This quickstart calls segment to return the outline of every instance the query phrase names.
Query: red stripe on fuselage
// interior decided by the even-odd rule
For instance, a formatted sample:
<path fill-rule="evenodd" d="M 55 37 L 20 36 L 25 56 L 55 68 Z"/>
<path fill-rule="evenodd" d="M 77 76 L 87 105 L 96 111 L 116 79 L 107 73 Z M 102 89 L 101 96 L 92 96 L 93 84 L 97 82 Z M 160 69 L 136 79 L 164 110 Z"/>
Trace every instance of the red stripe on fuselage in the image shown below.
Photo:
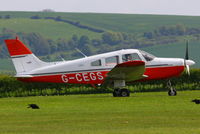
<path fill-rule="evenodd" d="M 109 71 L 97 71 L 95 72 L 85 72 L 77 73 L 63 74 L 51 75 L 41 76 L 37 76 L 29 78 L 18 78 L 18 80 L 26 82 L 41 82 L 60 83 L 65 83 L 84 84 L 99 84 L 103 83 L 104 79 Z M 172 77 L 176 77 L 180 75 L 184 70 L 184 66 L 173 66 L 169 67 L 153 67 L 146 68 L 144 75 L 147 75 L 148 77 L 144 79 L 141 80 L 143 81 L 152 80 L 167 79 Z"/>
<path fill-rule="evenodd" d="M 18 80 L 26 82 L 42 82 L 59 83 L 65 83 L 82 84 L 101 84 L 106 76 L 106 74 L 110 71 L 98 71 L 96 72 L 89 72 L 73 73 L 63 74 L 51 75 L 41 76 L 37 76 L 29 78 L 18 78 Z"/>
<path fill-rule="evenodd" d="M 143 80 L 154 80 L 167 79 L 173 77 L 177 77 L 181 75 L 181 74 L 184 70 L 184 66 L 167 66 L 165 67 L 159 67 L 151 68 L 153 67 L 146 68 L 146 70 L 144 74 L 145 75 L 149 76 Z"/>

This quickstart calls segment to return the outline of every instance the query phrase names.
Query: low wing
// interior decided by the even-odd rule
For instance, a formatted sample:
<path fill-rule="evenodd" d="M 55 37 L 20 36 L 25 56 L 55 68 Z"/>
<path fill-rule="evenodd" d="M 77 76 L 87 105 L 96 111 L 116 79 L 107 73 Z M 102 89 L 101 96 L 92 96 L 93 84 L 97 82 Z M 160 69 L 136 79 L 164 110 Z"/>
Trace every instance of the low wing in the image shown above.
<path fill-rule="evenodd" d="M 106 78 L 104 82 L 104 83 L 108 84 L 108 81 L 119 80 L 125 80 L 127 82 L 138 80 L 143 78 L 148 77 L 144 75 L 145 69 L 145 62 L 143 61 L 127 61 L 129 62 L 125 62 L 117 65 L 108 73 Z"/>
<path fill-rule="evenodd" d="M 31 75 L 15 75 L 16 78 L 30 78 L 34 76 Z"/>

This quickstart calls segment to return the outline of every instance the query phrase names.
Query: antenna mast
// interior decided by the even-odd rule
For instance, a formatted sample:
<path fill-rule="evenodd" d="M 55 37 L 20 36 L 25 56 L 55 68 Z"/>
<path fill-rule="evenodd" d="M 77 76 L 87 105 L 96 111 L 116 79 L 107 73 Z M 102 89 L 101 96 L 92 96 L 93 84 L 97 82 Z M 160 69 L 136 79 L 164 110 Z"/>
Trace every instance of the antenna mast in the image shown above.
<path fill-rule="evenodd" d="M 86 55 L 77 48 L 75 48 L 77 52 L 81 53 L 84 57 L 88 57 Z"/>

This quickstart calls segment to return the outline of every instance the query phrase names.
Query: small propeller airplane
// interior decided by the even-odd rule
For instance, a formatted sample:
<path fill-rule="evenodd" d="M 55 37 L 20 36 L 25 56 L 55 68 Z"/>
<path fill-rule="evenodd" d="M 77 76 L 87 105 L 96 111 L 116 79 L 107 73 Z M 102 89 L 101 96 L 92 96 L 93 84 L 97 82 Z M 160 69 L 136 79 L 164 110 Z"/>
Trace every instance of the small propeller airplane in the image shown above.
<path fill-rule="evenodd" d="M 33 54 L 31 50 L 27 47 L 16 37 L 16 39 L 9 39 L 5 40 L 5 42 L 13 62 L 14 66 L 16 70 L 16 76 L 18 80 L 25 82 L 38 82 L 61 83 L 88 84 L 95 86 L 96 84 L 101 85 L 108 84 L 112 84 L 114 88 L 113 95 L 115 97 L 121 96 L 124 97 L 130 96 L 130 92 L 129 89 L 125 88 L 127 82 L 145 81 L 152 80 L 168 79 L 175 77 L 180 76 L 185 69 L 189 75 L 189 66 L 194 65 L 195 61 L 189 60 L 188 51 L 188 43 L 187 43 L 185 59 L 177 58 L 162 58 L 156 57 L 146 52 L 136 49 L 125 49 L 96 55 L 68 61 L 50 62 L 43 62 Z M 169 91 L 167 95 L 174 96 L 178 93 L 176 91 L 171 85 L 170 79 L 168 82 Z"/>

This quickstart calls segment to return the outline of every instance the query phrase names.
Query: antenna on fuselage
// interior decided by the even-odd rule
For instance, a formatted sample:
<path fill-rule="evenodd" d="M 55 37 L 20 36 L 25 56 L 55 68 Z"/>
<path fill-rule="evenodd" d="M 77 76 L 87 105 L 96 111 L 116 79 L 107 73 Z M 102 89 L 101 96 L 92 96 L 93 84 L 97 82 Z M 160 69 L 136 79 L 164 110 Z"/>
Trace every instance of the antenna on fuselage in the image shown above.
<path fill-rule="evenodd" d="M 88 57 L 86 55 L 77 48 L 75 48 L 77 52 L 81 53 L 84 57 Z"/>
<path fill-rule="evenodd" d="M 65 60 L 60 54 L 59 57 L 60 57 L 62 61 L 66 61 Z"/>

